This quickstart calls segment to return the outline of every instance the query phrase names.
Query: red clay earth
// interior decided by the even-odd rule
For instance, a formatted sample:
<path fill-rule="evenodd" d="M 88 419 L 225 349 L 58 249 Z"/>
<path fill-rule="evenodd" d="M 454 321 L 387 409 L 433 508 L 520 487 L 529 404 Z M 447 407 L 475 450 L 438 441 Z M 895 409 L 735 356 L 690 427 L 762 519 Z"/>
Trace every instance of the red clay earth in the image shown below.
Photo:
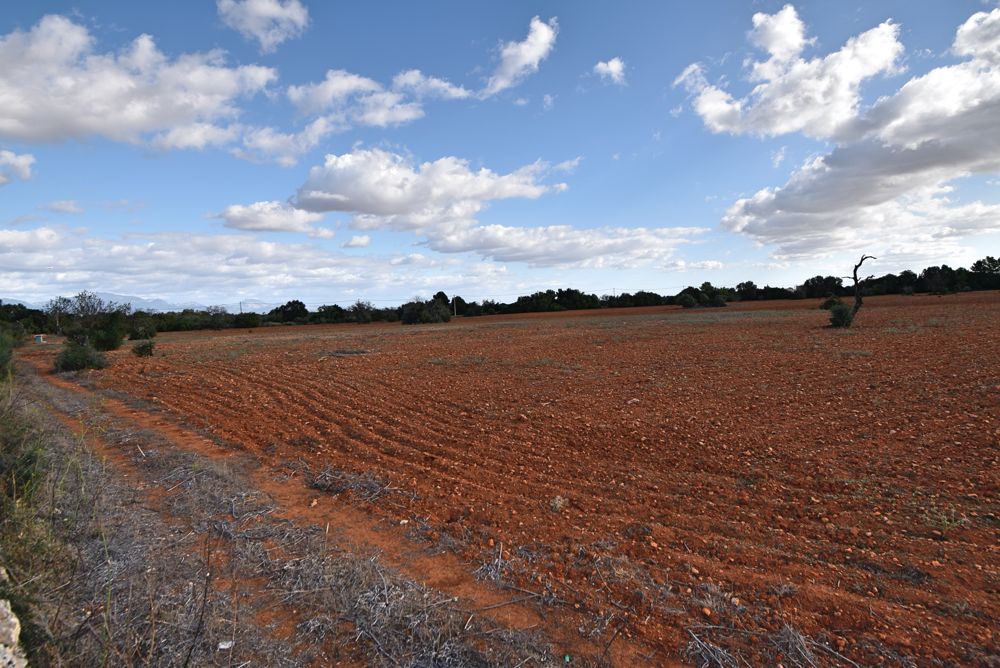
<path fill-rule="evenodd" d="M 579 632 L 652 648 L 662 660 L 675 659 L 695 634 L 763 664 L 781 659 L 774 635 L 786 624 L 863 666 L 912 658 L 919 665 L 997 665 L 1000 611 L 1000 292 L 957 295 L 868 298 L 852 330 L 831 330 L 815 301 L 754 303 L 697 311 L 661 308 L 463 319 L 441 326 L 308 326 L 158 335 L 155 358 L 141 360 L 124 349 L 111 355 L 111 368 L 91 374 L 101 389 L 135 400 L 271 463 L 304 460 L 315 472 L 326 468 L 372 474 L 402 491 L 365 507 L 378 518 L 426 524 L 423 536 L 456 548 L 471 570 L 502 552 L 521 588 L 548 592 L 599 621 Z M 830 651 L 809 644 L 819 660 L 849 665 Z"/>

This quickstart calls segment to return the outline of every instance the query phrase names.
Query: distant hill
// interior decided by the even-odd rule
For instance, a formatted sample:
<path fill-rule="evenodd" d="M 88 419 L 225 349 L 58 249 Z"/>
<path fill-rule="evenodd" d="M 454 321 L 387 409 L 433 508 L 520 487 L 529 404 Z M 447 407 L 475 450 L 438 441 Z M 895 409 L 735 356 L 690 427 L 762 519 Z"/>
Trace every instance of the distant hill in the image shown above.
<path fill-rule="evenodd" d="M 131 306 L 133 310 L 139 310 L 149 312 L 178 312 L 186 309 L 199 310 L 207 309 L 207 305 L 193 302 L 181 303 L 174 303 L 158 298 L 146 298 L 137 296 L 103 292 L 94 292 L 103 300 Z M 266 313 L 273 309 L 276 304 L 255 299 L 248 299 L 236 303 L 222 305 L 231 313 L 245 312 Z M 5 304 L 21 304 L 29 308 L 45 310 L 46 303 L 33 303 L 17 299 L 2 297 L 0 301 Z"/>

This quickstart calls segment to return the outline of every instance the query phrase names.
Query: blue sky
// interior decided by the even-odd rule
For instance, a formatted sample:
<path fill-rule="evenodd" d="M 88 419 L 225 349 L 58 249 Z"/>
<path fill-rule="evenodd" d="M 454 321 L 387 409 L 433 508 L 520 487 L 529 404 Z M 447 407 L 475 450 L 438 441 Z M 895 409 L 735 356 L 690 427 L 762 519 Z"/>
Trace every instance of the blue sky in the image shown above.
<path fill-rule="evenodd" d="M 36 302 L 86 289 L 209 304 L 300 299 L 311 305 L 367 299 L 386 304 L 443 290 L 473 299 L 504 299 L 548 287 L 576 287 L 599 294 L 647 289 L 670 294 L 691 283 L 792 285 L 818 273 L 845 274 L 862 251 L 880 257 L 871 270 L 878 273 L 945 263 L 965 266 L 1000 247 L 1000 8 L 982 1 L 621 3 L 313 2 L 306 0 L 223 0 L 175 3 L 81 2 L 12 3 L 0 15 L 0 296 Z"/>

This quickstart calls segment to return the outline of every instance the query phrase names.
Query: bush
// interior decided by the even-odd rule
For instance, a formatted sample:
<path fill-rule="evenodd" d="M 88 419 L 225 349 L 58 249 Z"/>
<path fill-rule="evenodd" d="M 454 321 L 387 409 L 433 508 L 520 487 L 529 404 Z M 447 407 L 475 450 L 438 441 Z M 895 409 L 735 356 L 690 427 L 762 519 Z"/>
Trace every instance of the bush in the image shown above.
<path fill-rule="evenodd" d="M 431 300 L 426 302 L 419 300 L 415 300 L 406 304 L 401 307 L 401 320 L 403 324 L 423 324 L 449 322 L 452 316 L 447 304 L 444 304 L 438 300 Z"/>
<path fill-rule="evenodd" d="M 138 342 L 132 346 L 132 350 L 133 354 L 139 357 L 152 357 L 155 345 L 155 343 L 151 340 L 146 340 Z"/>
<path fill-rule="evenodd" d="M 709 300 L 708 306 L 713 307 L 726 307 L 727 303 L 725 298 L 721 293 L 717 293 L 712 295 Z"/>
<path fill-rule="evenodd" d="M 106 357 L 88 344 L 76 342 L 69 342 L 57 357 L 55 363 L 55 370 L 59 372 L 80 370 L 89 368 L 100 369 L 107 367 Z"/>
<path fill-rule="evenodd" d="M 834 295 L 830 295 L 820 304 L 819 309 L 830 310 L 837 305 L 843 304 L 840 298 Z"/>
<path fill-rule="evenodd" d="M 676 303 L 684 308 L 692 308 L 698 305 L 697 301 L 691 294 L 687 293 L 683 293 L 677 298 Z"/>
<path fill-rule="evenodd" d="M 853 319 L 853 311 L 848 305 L 840 303 L 833 306 L 830 310 L 830 325 L 833 327 L 839 327 L 846 328 L 851 326 Z"/>
<path fill-rule="evenodd" d="M 13 354 L 13 349 L 15 346 L 15 341 L 14 336 L 7 332 L 0 331 L 0 380 L 8 375 L 10 371 Z"/>
<path fill-rule="evenodd" d="M 107 326 L 107 327 L 90 332 L 89 338 L 94 348 L 99 351 L 108 351 L 120 348 L 125 338 L 125 329 L 112 325 Z"/>

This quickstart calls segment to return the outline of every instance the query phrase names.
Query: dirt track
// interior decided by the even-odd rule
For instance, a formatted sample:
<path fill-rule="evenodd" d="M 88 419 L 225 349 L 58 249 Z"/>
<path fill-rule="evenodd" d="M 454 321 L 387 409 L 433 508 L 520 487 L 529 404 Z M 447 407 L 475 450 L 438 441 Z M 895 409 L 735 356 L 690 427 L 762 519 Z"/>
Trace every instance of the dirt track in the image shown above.
<path fill-rule="evenodd" d="M 397 491 L 371 504 L 345 493 L 373 517 L 414 527 L 413 535 L 457 552 L 470 570 L 491 561 L 505 580 L 589 615 L 580 635 L 655 649 L 658 656 L 676 658 L 694 633 L 760 664 L 776 658 L 776 635 L 786 624 L 833 651 L 812 647 L 824 662 L 843 663 L 834 652 L 864 665 L 891 660 L 976 665 L 1000 654 L 996 632 L 1000 611 L 1000 508 L 997 495 L 1000 448 L 1000 293 L 975 293 L 961 296 L 869 298 L 852 331 L 830 330 L 813 302 L 772 302 L 693 312 L 660 309 L 461 320 L 433 327 L 367 326 L 292 327 L 208 334 L 160 334 L 153 360 L 114 352 L 111 369 L 90 376 L 99 389 L 171 424 L 194 428 L 227 447 L 241 448 L 274 466 L 304 460 L 312 470 L 369 474 Z"/>

